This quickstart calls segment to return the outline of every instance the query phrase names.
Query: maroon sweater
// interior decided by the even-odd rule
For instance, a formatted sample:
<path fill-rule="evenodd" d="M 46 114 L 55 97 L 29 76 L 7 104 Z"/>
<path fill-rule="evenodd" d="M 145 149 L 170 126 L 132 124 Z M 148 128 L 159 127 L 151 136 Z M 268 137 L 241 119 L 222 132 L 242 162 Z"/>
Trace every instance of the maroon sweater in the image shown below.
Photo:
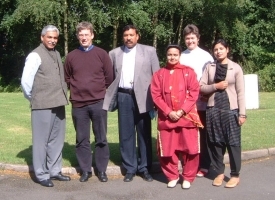
<path fill-rule="evenodd" d="M 70 90 L 70 100 L 73 107 L 80 107 L 92 104 L 104 99 L 106 88 L 110 85 L 113 80 L 114 76 L 112 64 L 108 54 L 106 51 L 98 47 L 94 46 L 91 50 L 86 52 L 76 49 L 69 53 L 66 58 L 65 63 L 65 80 L 67 83 Z"/>

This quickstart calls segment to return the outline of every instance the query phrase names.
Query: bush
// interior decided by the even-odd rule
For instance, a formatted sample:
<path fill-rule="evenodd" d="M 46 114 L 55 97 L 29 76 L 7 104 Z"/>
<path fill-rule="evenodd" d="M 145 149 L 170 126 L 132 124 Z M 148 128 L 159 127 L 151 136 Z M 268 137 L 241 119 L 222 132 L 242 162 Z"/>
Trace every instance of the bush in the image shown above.
<path fill-rule="evenodd" d="M 5 83 L 3 82 L 1 76 L 0 79 L 0 92 L 20 92 L 22 91 L 20 86 L 20 82 L 19 79 L 15 79 L 13 80 L 9 83 Z"/>
<path fill-rule="evenodd" d="M 266 66 L 265 67 L 265 68 L 261 70 L 258 71 L 260 91 L 270 92 L 274 92 L 275 90 L 275 66 L 274 64 L 270 64 Z"/>

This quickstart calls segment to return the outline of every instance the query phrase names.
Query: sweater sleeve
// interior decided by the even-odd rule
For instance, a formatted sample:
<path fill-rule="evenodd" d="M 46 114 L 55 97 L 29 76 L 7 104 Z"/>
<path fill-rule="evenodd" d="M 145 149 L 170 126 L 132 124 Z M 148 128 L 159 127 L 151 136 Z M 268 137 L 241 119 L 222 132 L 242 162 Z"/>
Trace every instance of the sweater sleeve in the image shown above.
<path fill-rule="evenodd" d="M 64 74 L 65 82 L 67 83 L 67 87 L 70 88 L 70 79 L 72 75 L 72 71 L 69 59 L 70 58 L 69 54 L 68 54 L 65 60 L 64 67 Z"/>
<path fill-rule="evenodd" d="M 237 63 L 236 66 L 237 70 L 235 76 L 235 81 L 236 79 L 235 85 L 237 96 L 238 106 L 239 110 L 239 114 L 244 115 L 246 114 L 245 105 L 245 93 L 244 78 L 242 69 Z"/>
<path fill-rule="evenodd" d="M 216 90 L 214 83 L 210 83 L 209 78 L 210 74 L 209 73 L 212 65 L 210 64 L 209 63 L 206 67 L 206 69 L 204 71 L 199 83 L 200 87 L 200 93 L 203 95 L 208 95 L 214 93 Z"/>
<path fill-rule="evenodd" d="M 110 86 L 114 79 L 114 71 L 112 62 L 107 52 L 104 55 L 103 64 L 104 68 L 105 84 L 106 88 L 108 88 Z"/>

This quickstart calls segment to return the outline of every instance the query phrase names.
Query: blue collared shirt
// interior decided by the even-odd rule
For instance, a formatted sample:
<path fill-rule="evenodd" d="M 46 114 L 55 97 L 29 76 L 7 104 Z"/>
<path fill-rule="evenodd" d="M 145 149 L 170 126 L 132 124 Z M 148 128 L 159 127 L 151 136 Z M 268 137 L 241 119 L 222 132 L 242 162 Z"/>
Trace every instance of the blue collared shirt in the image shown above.
<path fill-rule="evenodd" d="M 78 48 L 82 51 L 86 51 L 85 52 L 92 50 L 90 49 L 93 49 L 94 45 L 92 45 L 87 48 L 85 48 L 81 46 Z"/>

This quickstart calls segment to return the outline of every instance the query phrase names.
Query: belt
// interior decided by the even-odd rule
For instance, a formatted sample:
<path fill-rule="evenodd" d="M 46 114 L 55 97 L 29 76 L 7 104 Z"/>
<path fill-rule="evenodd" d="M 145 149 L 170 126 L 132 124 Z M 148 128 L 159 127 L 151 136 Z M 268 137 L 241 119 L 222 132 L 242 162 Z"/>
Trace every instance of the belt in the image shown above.
<path fill-rule="evenodd" d="M 118 92 L 124 93 L 132 95 L 134 95 L 134 90 L 132 89 L 118 88 Z"/>

